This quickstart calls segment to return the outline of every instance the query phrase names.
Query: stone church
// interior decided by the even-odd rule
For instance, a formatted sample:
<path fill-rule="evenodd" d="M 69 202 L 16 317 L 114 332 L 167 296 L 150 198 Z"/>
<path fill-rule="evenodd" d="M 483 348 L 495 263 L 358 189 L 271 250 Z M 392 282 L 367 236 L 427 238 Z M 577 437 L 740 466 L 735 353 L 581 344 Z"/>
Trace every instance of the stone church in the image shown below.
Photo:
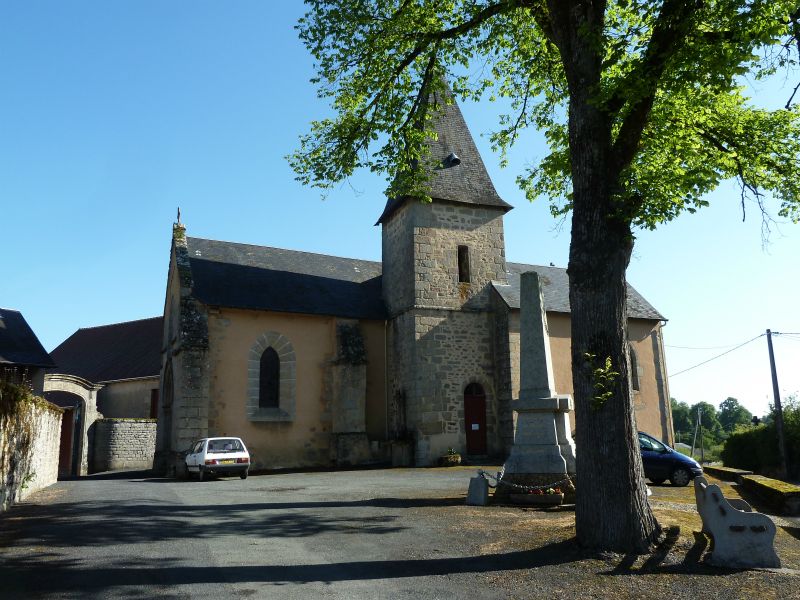
<path fill-rule="evenodd" d="M 514 418 L 510 402 L 519 395 L 520 275 L 535 270 L 542 281 L 556 393 L 571 394 L 570 319 L 567 276 L 565 269 L 506 262 L 503 217 L 512 207 L 498 196 L 457 104 L 442 106 L 435 123 L 438 138 L 431 143 L 432 158 L 438 162 L 430 181 L 431 204 L 409 199 L 389 200 L 377 222 L 382 229 L 382 263 L 189 237 L 182 223 L 174 224 L 164 315 L 157 462 L 173 469 L 193 440 L 204 436 L 235 435 L 246 440 L 256 469 L 346 465 L 393 460 L 397 464 L 432 465 L 451 448 L 466 456 L 505 458 L 514 439 Z M 631 373 L 638 429 L 672 443 L 672 426 L 661 330 L 665 319 L 630 286 L 628 296 Z"/>

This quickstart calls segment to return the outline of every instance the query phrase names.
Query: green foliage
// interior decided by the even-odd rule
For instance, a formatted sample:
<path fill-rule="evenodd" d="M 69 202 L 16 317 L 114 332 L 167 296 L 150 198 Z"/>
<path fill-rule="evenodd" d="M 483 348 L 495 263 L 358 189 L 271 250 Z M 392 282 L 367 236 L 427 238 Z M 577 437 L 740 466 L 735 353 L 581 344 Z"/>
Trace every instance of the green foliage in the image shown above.
<path fill-rule="evenodd" d="M 609 398 L 613 396 L 613 390 L 616 379 L 620 373 L 613 369 L 612 361 L 610 357 L 606 357 L 599 365 L 596 355 L 591 353 L 585 353 L 584 356 L 591 367 L 594 392 L 591 405 L 594 410 L 598 410 L 602 408 Z"/>
<path fill-rule="evenodd" d="M 691 419 L 689 406 L 684 402 L 678 402 L 675 398 L 670 399 L 673 427 L 676 437 L 681 434 L 685 435 L 691 433 L 694 427 L 693 420 Z"/>
<path fill-rule="evenodd" d="M 696 423 L 697 416 L 699 411 L 701 425 L 705 430 L 716 434 L 722 430 L 722 427 L 719 421 L 716 408 L 712 404 L 705 402 L 700 402 L 691 406 L 690 411 L 690 415 Z"/>
<path fill-rule="evenodd" d="M 722 454 L 722 458 L 726 466 L 749 470 L 756 472 L 769 473 L 776 471 L 780 463 L 779 458 L 775 422 L 773 417 L 768 424 L 763 424 L 756 427 L 740 425 L 727 439 Z M 796 477 L 800 476 L 800 402 L 795 395 L 786 399 L 784 406 L 784 434 L 786 445 L 786 457 L 790 475 Z"/>
<path fill-rule="evenodd" d="M 737 426 L 749 426 L 752 415 L 733 398 L 729 398 L 721 403 L 719 412 L 712 404 L 705 402 L 700 402 L 690 406 L 683 402 L 679 402 L 672 397 L 671 402 L 673 422 L 673 427 L 677 441 L 689 444 L 694 440 L 698 449 L 702 445 L 707 454 L 715 447 L 721 448 L 721 444 Z M 701 439 L 694 439 L 698 410 L 703 430 Z"/>
<path fill-rule="evenodd" d="M 722 456 L 722 460 L 726 466 L 758 472 L 769 466 L 777 466 L 779 461 L 776 438 L 774 429 L 762 425 L 736 431 L 726 440 Z"/>
<path fill-rule="evenodd" d="M 23 489 L 33 479 L 28 470 L 34 433 L 32 418 L 34 406 L 48 404 L 42 399 L 35 397 L 26 385 L 18 385 L 0 377 L 0 439 L 0 510 L 7 508 L 15 499 L 18 490 Z"/>
<path fill-rule="evenodd" d="M 405 194 L 427 198 L 426 169 L 415 168 L 426 161 L 424 140 L 433 135 L 430 118 L 438 103 L 451 101 L 443 89 L 447 79 L 457 99 L 509 98 L 511 111 L 501 115 L 491 141 L 505 165 L 505 154 L 526 127 L 543 131 L 551 152 L 517 179 L 530 200 L 542 195 L 550 199 L 553 214 L 565 214 L 572 206 L 571 156 L 567 123 L 570 99 L 578 91 L 569 85 L 565 67 L 573 57 L 561 55 L 557 42 L 563 33 L 544 2 L 456 0 L 306 0 L 310 9 L 298 24 L 300 38 L 316 60 L 318 96 L 330 100 L 334 115 L 314 122 L 289 159 L 301 183 L 327 189 L 362 167 L 387 175 L 390 196 Z M 722 0 L 700 3 L 688 10 L 678 3 L 610 0 L 600 32 L 583 31 L 580 38 L 604 57 L 599 81 L 589 91 L 589 100 L 609 117 L 612 146 L 622 146 L 633 120 L 647 121 L 632 153 L 627 153 L 613 187 L 619 216 L 637 227 L 650 228 L 707 205 L 704 197 L 724 179 L 738 179 L 744 195 L 761 202 L 764 190 L 780 200 L 779 214 L 796 221 L 800 218 L 800 112 L 796 106 L 775 110 L 755 109 L 739 83 L 746 73 L 759 80 L 797 65 L 790 14 L 798 9 L 796 0 Z"/>
<path fill-rule="evenodd" d="M 753 415 L 734 398 L 730 397 L 720 403 L 718 417 L 723 429 L 728 433 L 730 433 L 740 426 L 746 426 L 751 424 Z"/>

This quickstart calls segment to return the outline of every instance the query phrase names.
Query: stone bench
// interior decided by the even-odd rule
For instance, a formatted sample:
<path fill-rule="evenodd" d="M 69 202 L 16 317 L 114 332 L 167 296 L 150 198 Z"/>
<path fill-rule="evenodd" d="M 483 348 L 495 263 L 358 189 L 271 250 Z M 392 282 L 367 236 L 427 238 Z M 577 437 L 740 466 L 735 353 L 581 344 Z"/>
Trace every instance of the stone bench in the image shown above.
<path fill-rule="evenodd" d="M 711 536 L 713 543 L 711 556 L 708 561 L 711 565 L 733 568 L 780 568 L 780 561 L 774 549 L 775 525 L 770 518 L 763 514 L 754 512 L 748 503 L 740 499 L 726 499 L 718 485 L 711 484 L 701 475 L 694 479 L 697 508 L 703 523 L 702 531 Z"/>

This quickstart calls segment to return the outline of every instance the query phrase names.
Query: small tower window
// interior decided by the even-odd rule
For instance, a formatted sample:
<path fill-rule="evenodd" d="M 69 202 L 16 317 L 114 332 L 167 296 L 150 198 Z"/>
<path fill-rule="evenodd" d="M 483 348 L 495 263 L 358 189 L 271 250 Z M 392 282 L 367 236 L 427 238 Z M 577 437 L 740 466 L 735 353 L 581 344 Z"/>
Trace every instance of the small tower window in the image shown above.
<path fill-rule="evenodd" d="M 469 283 L 470 281 L 469 249 L 467 245 L 458 245 L 458 278 L 459 283 Z"/>
<path fill-rule="evenodd" d="M 631 377 L 631 383 L 633 391 L 640 391 L 640 385 L 638 367 L 638 359 L 635 351 L 629 343 L 629 357 Z"/>

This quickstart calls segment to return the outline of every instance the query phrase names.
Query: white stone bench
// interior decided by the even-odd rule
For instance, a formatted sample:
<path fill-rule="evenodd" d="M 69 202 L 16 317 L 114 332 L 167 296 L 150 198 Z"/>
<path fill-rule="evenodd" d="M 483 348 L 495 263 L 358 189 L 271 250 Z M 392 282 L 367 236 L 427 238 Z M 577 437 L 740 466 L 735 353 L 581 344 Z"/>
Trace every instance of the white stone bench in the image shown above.
<path fill-rule="evenodd" d="M 713 540 L 712 552 L 708 562 L 715 566 L 735 568 L 778 568 L 781 563 L 774 549 L 775 525 L 770 518 L 763 514 L 754 512 L 748 503 L 740 499 L 726 499 L 718 485 L 711 484 L 701 475 L 694 479 L 697 508 L 703 523 L 703 532 L 709 535 Z"/>

